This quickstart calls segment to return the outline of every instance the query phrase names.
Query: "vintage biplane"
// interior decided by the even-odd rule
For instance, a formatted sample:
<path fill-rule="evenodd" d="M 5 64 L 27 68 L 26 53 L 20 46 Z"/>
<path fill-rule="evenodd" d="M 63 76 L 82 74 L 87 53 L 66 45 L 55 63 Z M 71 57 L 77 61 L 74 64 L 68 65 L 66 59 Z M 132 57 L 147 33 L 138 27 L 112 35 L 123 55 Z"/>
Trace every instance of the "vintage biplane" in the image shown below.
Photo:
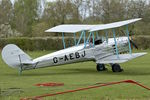
<path fill-rule="evenodd" d="M 49 29 L 44 32 L 61 33 L 62 33 L 62 38 L 64 49 L 39 57 L 35 59 L 33 59 L 25 53 L 17 46 L 13 44 L 9 44 L 4 47 L 2 51 L 2 58 L 6 64 L 8 64 L 10 67 L 19 69 L 20 73 L 25 70 L 41 68 L 45 67 L 56 66 L 66 64 L 81 62 L 88 61 L 92 61 L 96 62 L 97 66 L 96 65 L 97 71 L 102 71 L 106 70 L 105 65 L 109 63 L 112 68 L 112 72 L 121 72 L 122 68 L 120 67 L 119 63 L 123 63 L 138 57 L 145 55 L 147 53 L 132 53 L 131 44 L 132 44 L 136 47 L 134 43 L 130 38 L 129 36 L 128 25 L 137 21 L 141 20 L 141 18 L 136 18 L 138 19 L 133 19 L 117 22 L 107 24 L 91 25 L 85 25 L 71 24 L 59 25 L 55 27 Z M 64 34 L 72 34 L 74 38 L 74 46 L 66 48 Z M 118 27 L 125 27 L 125 30 L 126 36 L 122 37 L 116 37 L 116 28 L 120 28 Z M 98 34 L 101 34 L 97 32 L 101 31 L 105 31 L 106 37 L 105 39 L 99 38 Z M 80 37 L 77 40 L 76 35 L 77 33 L 81 33 Z M 108 34 L 112 34 L 113 38 L 108 38 Z"/>

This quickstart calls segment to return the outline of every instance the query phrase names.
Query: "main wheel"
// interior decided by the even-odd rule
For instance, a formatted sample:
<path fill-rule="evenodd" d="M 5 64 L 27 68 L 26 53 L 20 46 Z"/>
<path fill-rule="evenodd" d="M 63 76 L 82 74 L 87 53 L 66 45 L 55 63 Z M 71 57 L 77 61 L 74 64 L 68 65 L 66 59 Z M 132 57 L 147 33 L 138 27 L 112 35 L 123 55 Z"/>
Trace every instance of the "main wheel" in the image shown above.
<path fill-rule="evenodd" d="M 96 68 L 97 66 L 97 71 L 102 71 L 106 70 L 105 65 L 103 64 L 97 64 Z"/>
<path fill-rule="evenodd" d="M 122 70 L 119 64 L 112 64 L 112 71 L 115 72 L 122 72 L 123 70 L 123 68 Z"/>

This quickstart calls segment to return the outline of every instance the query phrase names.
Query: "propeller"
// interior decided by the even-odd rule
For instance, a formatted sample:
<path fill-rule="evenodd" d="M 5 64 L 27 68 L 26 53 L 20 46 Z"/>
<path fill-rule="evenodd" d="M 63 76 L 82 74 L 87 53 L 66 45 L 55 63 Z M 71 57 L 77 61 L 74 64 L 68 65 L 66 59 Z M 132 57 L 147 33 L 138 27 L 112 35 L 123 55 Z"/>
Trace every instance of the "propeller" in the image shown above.
<path fill-rule="evenodd" d="M 134 43 L 136 42 L 132 42 L 134 41 L 130 39 L 129 38 L 130 42 L 134 48 L 138 49 L 138 46 Z"/>
<path fill-rule="evenodd" d="M 129 40 L 131 44 L 134 48 L 138 49 L 138 47 L 134 41 L 133 43 L 132 35 L 134 34 L 130 35 L 130 39 Z M 121 30 L 122 34 L 127 34 L 122 30 Z M 131 29 L 129 33 L 133 33 Z"/>

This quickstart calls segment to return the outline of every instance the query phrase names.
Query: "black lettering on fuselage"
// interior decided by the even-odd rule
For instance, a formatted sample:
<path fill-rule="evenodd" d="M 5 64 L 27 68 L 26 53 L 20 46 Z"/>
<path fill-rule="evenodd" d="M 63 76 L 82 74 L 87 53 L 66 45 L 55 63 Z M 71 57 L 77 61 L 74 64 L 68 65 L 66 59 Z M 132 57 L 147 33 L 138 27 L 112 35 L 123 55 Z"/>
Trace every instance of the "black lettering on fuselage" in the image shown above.
<path fill-rule="evenodd" d="M 64 61 L 68 61 L 69 60 L 66 54 L 64 57 Z"/>
<path fill-rule="evenodd" d="M 77 52 L 75 52 L 75 56 L 76 58 L 80 58 L 80 54 Z"/>
<path fill-rule="evenodd" d="M 63 58 L 59 58 L 59 60 L 63 60 Z"/>
<path fill-rule="evenodd" d="M 86 55 L 85 50 L 84 53 L 83 52 L 82 57 L 85 57 Z"/>
<path fill-rule="evenodd" d="M 57 57 L 54 57 L 53 60 L 54 63 L 58 63 L 58 61 Z"/>
<path fill-rule="evenodd" d="M 67 61 L 75 59 L 79 59 L 81 57 L 85 57 L 86 56 L 86 52 L 84 50 L 83 53 L 80 54 L 79 52 L 71 53 L 67 56 L 68 55 L 64 55 L 64 61 Z M 57 58 L 58 57 L 54 57 L 53 60 L 54 63 L 58 63 L 59 61 L 63 60 L 63 57 Z"/>
<path fill-rule="evenodd" d="M 74 54 L 72 52 L 70 55 L 69 53 L 70 60 L 71 60 L 75 59 L 73 57 Z"/>

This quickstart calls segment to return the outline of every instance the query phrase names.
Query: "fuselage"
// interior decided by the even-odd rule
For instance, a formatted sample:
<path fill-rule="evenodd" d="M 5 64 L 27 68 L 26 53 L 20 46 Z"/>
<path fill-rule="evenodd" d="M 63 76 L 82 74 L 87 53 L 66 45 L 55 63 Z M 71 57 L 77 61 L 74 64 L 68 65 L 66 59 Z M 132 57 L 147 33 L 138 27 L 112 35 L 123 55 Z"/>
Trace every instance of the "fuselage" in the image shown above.
<path fill-rule="evenodd" d="M 36 64 L 32 67 L 37 68 L 48 67 L 53 66 L 65 64 L 81 62 L 86 61 L 95 61 L 99 59 L 101 59 L 108 56 L 114 55 L 116 51 L 115 45 L 114 38 L 109 38 L 108 41 L 104 41 L 101 43 L 93 45 L 93 43 L 87 43 L 86 46 L 83 44 L 79 44 L 81 45 L 71 47 L 61 50 L 45 55 L 41 57 L 39 57 L 35 59 L 33 59 L 33 62 Z M 128 51 L 128 38 L 126 37 L 118 37 L 120 38 L 116 38 L 117 45 L 119 53 L 124 53 Z"/>

